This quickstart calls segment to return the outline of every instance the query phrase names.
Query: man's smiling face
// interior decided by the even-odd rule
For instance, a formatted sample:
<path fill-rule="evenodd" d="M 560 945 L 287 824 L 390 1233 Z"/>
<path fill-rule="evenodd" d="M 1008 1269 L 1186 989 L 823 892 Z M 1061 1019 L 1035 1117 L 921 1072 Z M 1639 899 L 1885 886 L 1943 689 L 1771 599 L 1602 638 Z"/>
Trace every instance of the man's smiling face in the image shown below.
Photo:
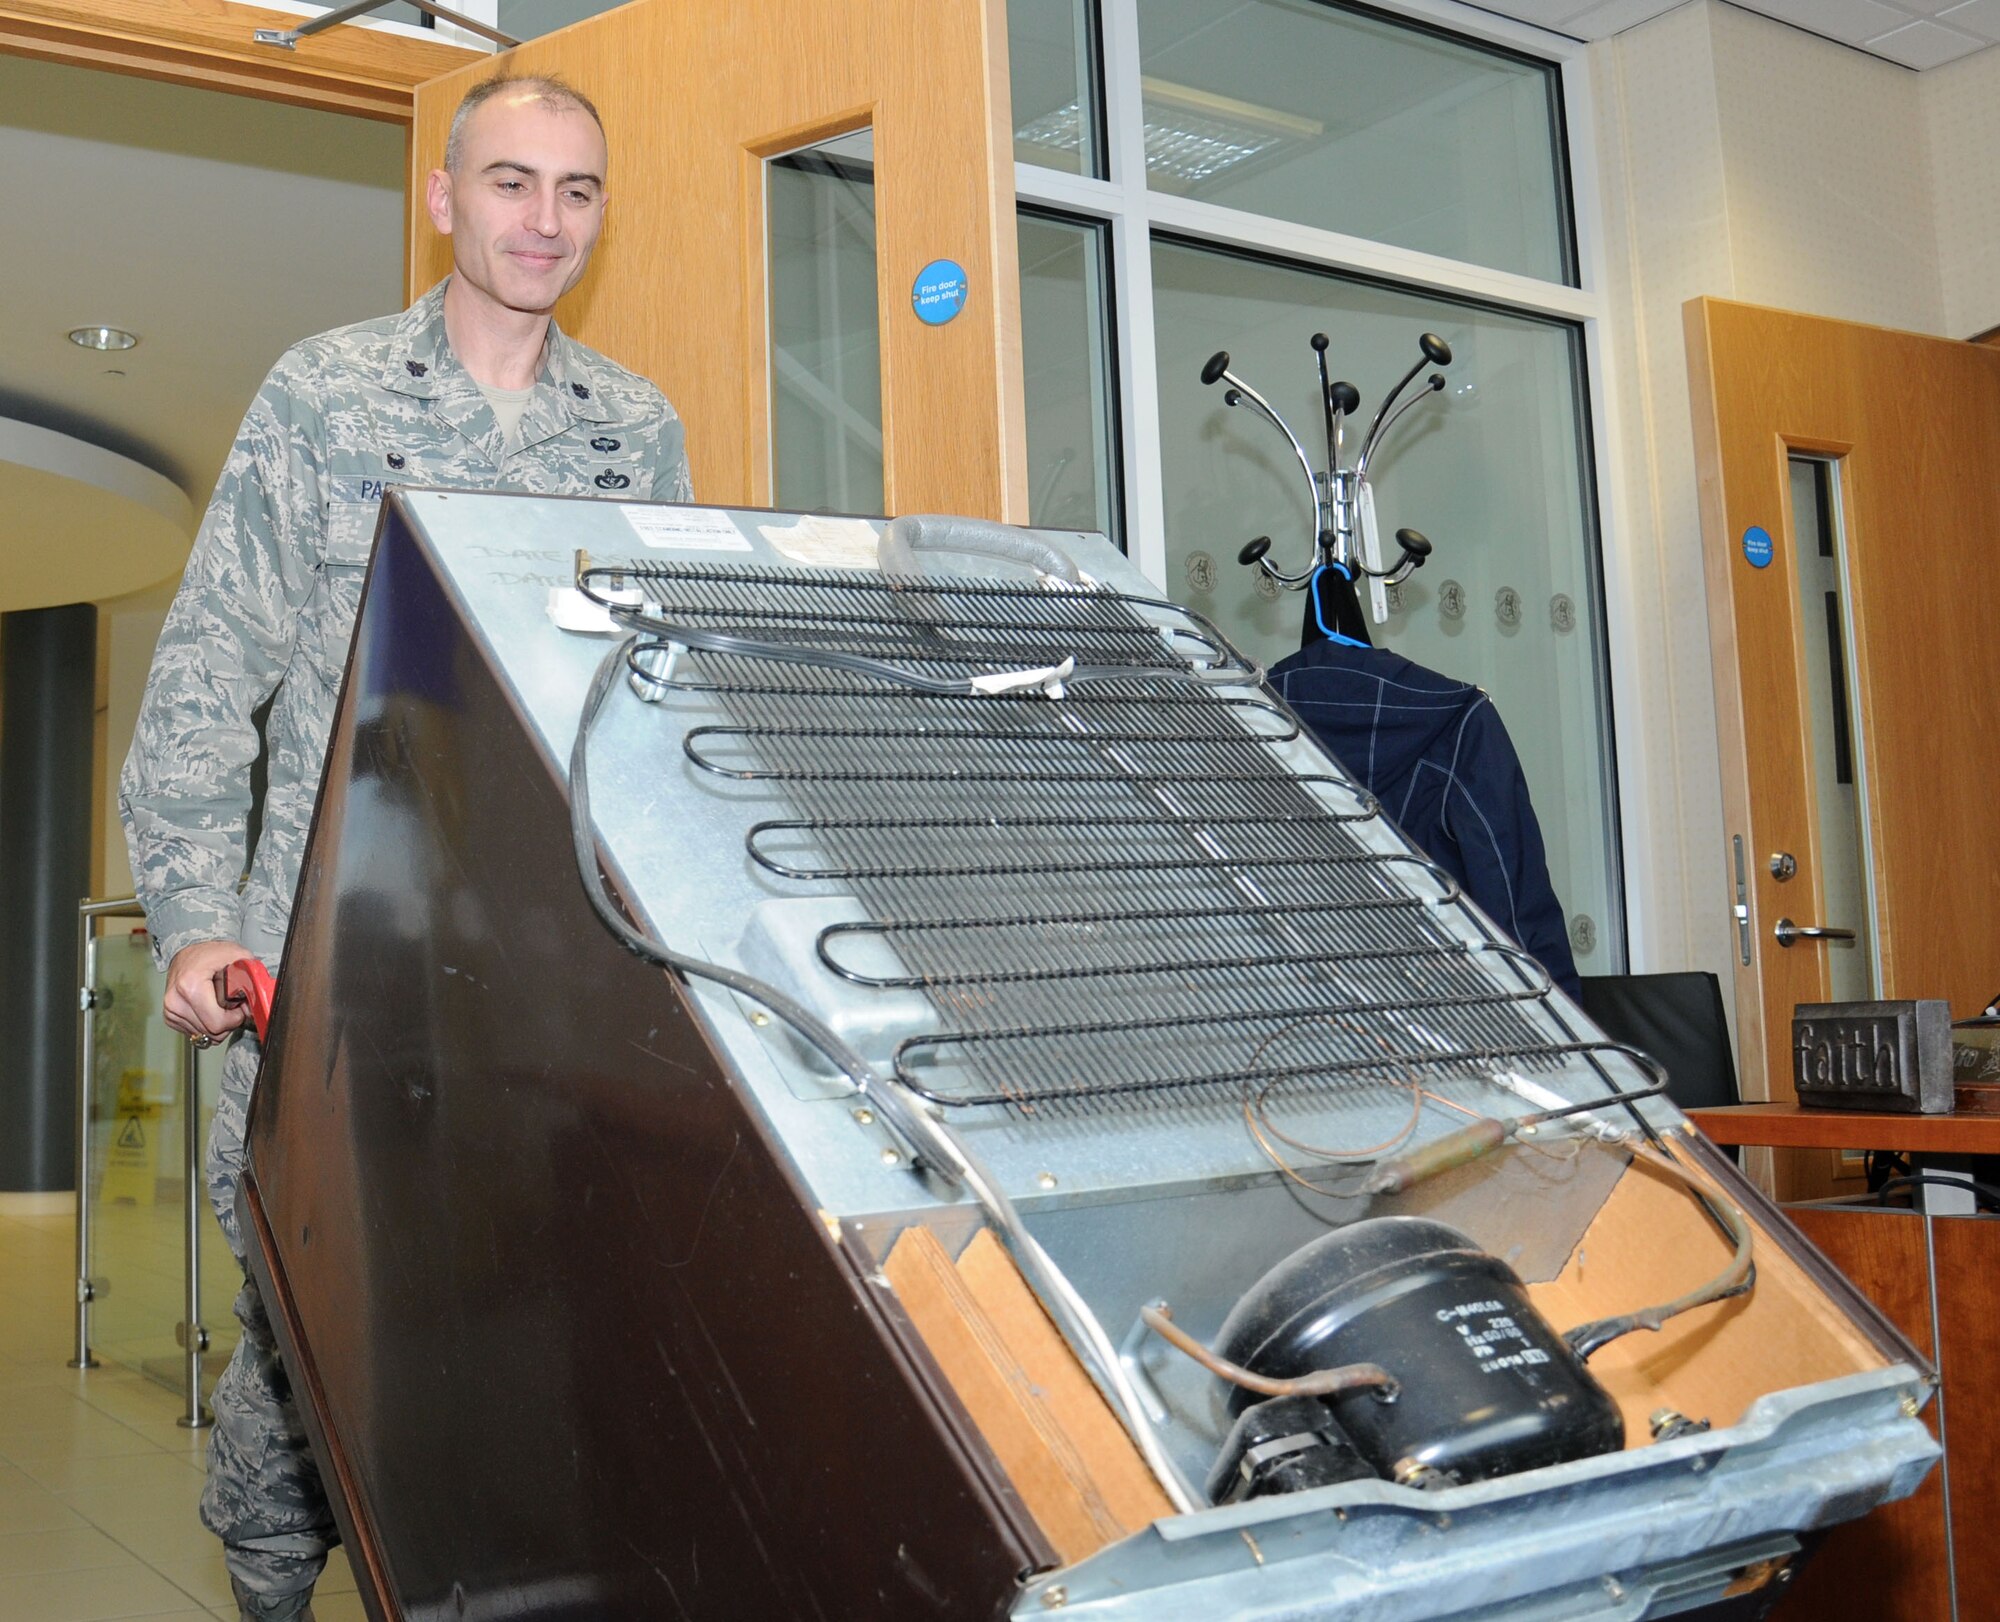
<path fill-rule="evenodd" d="M 597 122 L 581 107 L 553 105 L 533 92 L 497 95 L 474 110 L 466 126 L 458 169 L 432 172 L 427 199 L 434 224 L 452 240 L 456 276 L 495 304 L 522 313 L 545 314 L 582 275 L 603 224 L 607 148 Z"/>

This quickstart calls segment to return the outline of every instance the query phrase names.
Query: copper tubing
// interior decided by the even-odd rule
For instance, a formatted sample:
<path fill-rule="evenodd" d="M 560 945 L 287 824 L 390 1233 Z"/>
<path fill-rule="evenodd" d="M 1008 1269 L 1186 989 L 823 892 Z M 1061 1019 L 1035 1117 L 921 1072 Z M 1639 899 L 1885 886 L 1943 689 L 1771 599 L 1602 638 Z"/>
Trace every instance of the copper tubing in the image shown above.
<path fill-rule="evenodd" d="M 1362 1186 L 1362 1193 L 1396 1195 L 1441 1173 L 1476 1160 L 1507 1141 L 1519 1123 L 1483 1117 L 1412 1152 L 1382 1163 Z"/>
<path fill-rule="evenodd" d="M 1148 1328 L 1212 1373 L 1229 1382 L 1265 1397 L 1304 1396 L 1328 1396 L 1355 1389 L 1374 1388 L 1383 1401 L 1393 1400 L 1400 1390 L 1399 1383 L 1376 1363 L 1358 1363 L 1322 1370 L 1287 1380 L 1264 1377 L 1220 1357 L 1175 1325 L 1167 1307 L 1142 1306 L 1140 1314 Z"/>
<path fill-rule="evenodd" d="M 1670 1318 L 1746 1291 L 1752 1282 L 1754 1237 L 1746 1215 L 1718 1189 L 1707 1187 L 1662 1152 L 1634 1142 L 1631 1155 L 1673 1178 L 1717 1220 L 1732 1241 L 1732 1258 L 1715 1278 L 1673 1300 L 1629 1313 L 1587 1322 L 1566 1332 L 1565 1341 L 1584 1359 L 1612 1340 L 1641 1329 L 1656 1331 Z M 1577 1105 L 1504 1121 L 1485 1117 L 1411 1152 L 1381 1163 L 1360 1189 L 1365 1194 L 1398 1195 L 1433 1176 L 1471 1162 L 1507 1142 L 1523 1126 L 1579 1112 Z"/>

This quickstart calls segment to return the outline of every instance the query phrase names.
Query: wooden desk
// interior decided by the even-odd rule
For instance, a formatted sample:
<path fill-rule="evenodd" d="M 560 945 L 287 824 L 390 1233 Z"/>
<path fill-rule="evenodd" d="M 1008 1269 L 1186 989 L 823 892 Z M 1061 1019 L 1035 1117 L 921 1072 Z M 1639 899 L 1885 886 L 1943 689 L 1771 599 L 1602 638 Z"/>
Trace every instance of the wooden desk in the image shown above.
<path fill-rule="evenodd" d="M 1687 1116 L 1717 1144 L 1830 1149 L 1887 1149 L 1908 1152 L 2000 1156 L 2000 1115 L 1957 1113 L 1932 1115 L 1809 1109 L 1790 1102 L 1746 1104 L 1690 1110 Z"/>
<path fill-rule="evenodd" d="M 1835 1529 L 1772 1615 L 1776 1622 L 1980 1622 L 2000 1617 L 2000 1562 L 1990 1553 L 1991 1528 L 2000 1515 L 2000 1415 L 1990 1398 L 2000 1379 L 2000 1220 L 1834 1203 L 1787 1206 L 1786 1215 L 1937 1366 L 1943 1387 L 1925 1417 L 1947 1448 L 1947 1464 L 1932 1472 L 1914 1496 Z M 1688 1111 L 1691 1120 L 1717 1144 L 1812 1148 L 1867 1148 L 1940 1155 L 2000 1154 L 2000 1115 L 1964 1112 L 1934 1116 L 1802 1109 L 1795 1103 L 1762 1103 Z"/>

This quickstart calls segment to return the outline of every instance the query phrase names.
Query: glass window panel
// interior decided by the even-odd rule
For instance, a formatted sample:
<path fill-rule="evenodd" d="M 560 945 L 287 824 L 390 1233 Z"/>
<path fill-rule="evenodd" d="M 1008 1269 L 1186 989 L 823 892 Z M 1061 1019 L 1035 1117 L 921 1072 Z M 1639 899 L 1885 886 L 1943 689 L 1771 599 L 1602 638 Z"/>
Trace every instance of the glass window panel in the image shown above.
<path fill-rule="evenodd" d="M 153 967 L 146 934 L 121 924 L 102 934 L 97 948 L 90 1019 L 93 1029 L 90 1155 L 91 1247 L 87 1270 L 98 1286 L 91 1313 L 91 1344 L 99 1357 L 178 1388 L 184 1377 L 185 1358 L 176 1349 L 174 1329 L 185 1317 L 183 1060 L 187 1044 L 164 1024 L 160 1009 L 166 976 Z"/>
<path fill-rule="evenodd" d="M 1854 930 L 1854 941 L 1829 941 L 1824 948 L 1831 1001 L 1867 1001 L 1876 997 L 1879 972 L 1873 934 L 1859 712 L 1852 695 L 1842 553 L 1837 516 L 1836 464 L 1819 458 L 1792 457 L 1789 468 L 1810 760 L 1814 787 L 1819 873 L 1810 872 L 1811 851 L 1800 850 L 1797 896 L 1789 910 L 1793 921 Z"/>
<path fill-rule="evenodd" d="M 625 0 L 498 0 L 496 25 L 500 31 L 520 40 L 526 40 L 550 33 L 614 8 Z"/>
<path fill-rule="evenodd" d="M 1007 20 L 1016 161 L 1102 178 L 1104 173 L 1095 43 L 1097 36 L 1096 7 L 1092 0 L 1007 0 Z"/>
<path fill-rule="evenodd" d="M 1106 231 L 1103 225 L 1021 210 L 1018 227 L 1030 490 L 1030 523 L 1049 527 L 1100 531 L 1121 545 L 1115 446 L 1117 441 L 1110 346 Z"/>
<path fill-rule="evenodd" d="M 1557 70 L 1553 66 L 1476 45 L 1415 25 L 1310 0 L 1147 0 L 1139 7 L 1149 187 L 1240 209 L 1553 281 L 1574 282 Z"/>
<path fill-rule="evenodd" d="M 1275 430 L 1198 380 L 1207 356 L 1226 348 L 1234 372 L 1265 394 L 1312 449 L 1323 442 L 1310 334 L 1329 333 L 1333 374 L 1360 389 L 1363 424 L 1418 353 L 1417 334 L 1436 330 L 1455 350 L 1445 392 L 1416 407 L 1378 451 L 1369 471 L 1385 545 L 1397 527 L 1415 527 L 1434 541 L 1434 555 L 1398 592 L 1400 605 L 1374 639 L 1431 669 L 1488 690 L 1520 754 L 1582 973 L 1615 972 L 1623 966 L 1622 920 L 1594 516 L 1579 338 L 1568 326 L 1161 240 L 1153 251 L 1170 594 L 1208 615 L 1255 658 L 1270 664 L 1299 648 L 1305 600 L 1235 562 L 1242 542 L 1269 533 L 1274 563 L 1292 573 L 1311 558 L 1311 504 L 1295 456 Z"/>
<path fill-rule="evenodd" d="M 774 491 L 777 505 L 791 510 L 878 514 L 883 510 L 883 450 L 872 141 L 868 131 L 773 160 L 767 165 L 772 382 Z"/>
<path fill-rule="evenodd" d="M 86 1271 L 97 1287 L 90 1315 L 90 1343 L 100 1359 L 132 1369 L 175 1391 L 183 1391 L 188 1361 L 177 1345 L 176 1327 L 185 1317 L 186 1137 L 184 1115 L 190 1083 L 197 1089 L 197 1140 L 205 1144 L 217 1097 L 225 1050 L 196 1054 L 164 1024 L 160 1008 L 166 977 L 153 967 L 146 932 L 117 919 L 101 930 L 94 955 L 90 1020 L 93 1046 L 87 1162 L 91 1225 Z M 233 1350 L 238 1330 L 230 1306 L 243 1277 L 201 1188 L 195 1188 L 201 1248 L 201 1314 L 211 1339 L 203 1361 L 203 1400 Z"/>

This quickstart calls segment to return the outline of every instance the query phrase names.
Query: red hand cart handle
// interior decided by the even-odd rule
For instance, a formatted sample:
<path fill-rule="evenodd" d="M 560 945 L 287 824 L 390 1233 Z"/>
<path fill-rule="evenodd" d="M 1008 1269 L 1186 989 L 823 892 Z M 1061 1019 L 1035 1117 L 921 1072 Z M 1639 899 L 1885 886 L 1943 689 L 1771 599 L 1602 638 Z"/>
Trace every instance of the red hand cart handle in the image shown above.
<path fill-rule="evenodd" d="M 260 1042 L 266 1037 L 276 982 L 260 961 L 249 958 L 235 960 L 215 975 L 218 999 L 227 1007 L 247 1004 L 251 1022 Z"/>

